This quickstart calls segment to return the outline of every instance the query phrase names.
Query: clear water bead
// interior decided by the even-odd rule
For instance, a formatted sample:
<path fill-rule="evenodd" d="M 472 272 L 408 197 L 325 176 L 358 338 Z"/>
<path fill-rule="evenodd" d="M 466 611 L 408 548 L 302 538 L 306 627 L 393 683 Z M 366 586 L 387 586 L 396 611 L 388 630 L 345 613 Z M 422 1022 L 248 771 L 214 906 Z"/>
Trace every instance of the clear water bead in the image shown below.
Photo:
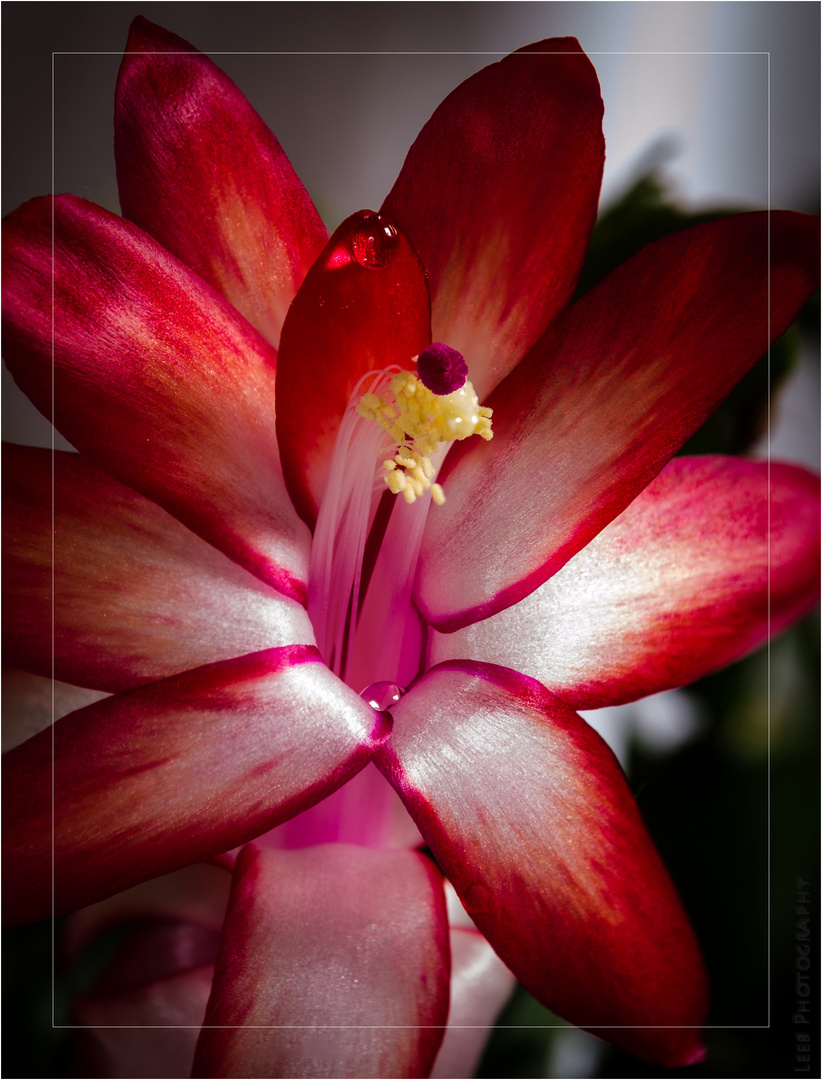
<path fill-rule="evenodd" d="M 363 211 L 359 214 L 360 223 L 353 233 L 351 243 L 354 256 L 361 265 L 369 269 L 380 269 L 392 262 L 398 252 L 400 240 L 397 229 L 389 219 L 372 211 Z"/>
<path fill-rule="evenodd" d="M 395 683 L 386 681 L 377 681 L 372 683 L 361 692 L 360 696 L 377 711 L 387 711 L 399 701 L 407 690 Z"/>

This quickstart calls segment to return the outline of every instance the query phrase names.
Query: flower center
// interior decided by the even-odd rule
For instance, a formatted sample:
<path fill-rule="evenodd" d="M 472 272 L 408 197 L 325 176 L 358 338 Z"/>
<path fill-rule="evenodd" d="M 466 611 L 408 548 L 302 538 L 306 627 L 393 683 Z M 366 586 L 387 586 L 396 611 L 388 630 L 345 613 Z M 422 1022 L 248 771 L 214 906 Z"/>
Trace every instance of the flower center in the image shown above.
<path fill-rule="evenodd" d="M 417 359 L 417 374 L 395 368 L 367 373 L 356 386 L 340 425 L 312 543 L 309 573 L 309 611 L 320 651 L 329 667 L 357 691 L 379 680 L 406 686 L 418 673 L 422 638 L 420 623 L 410 599 L 429 502 L 421 497 L 429 492 L 436 503 L 444 503 L 444 493 L 434 478 L 451 442 L 476 434 L 491 439 L 491 409 L 480 407 L 461 354 L 438 343 L 422 351 Z M 397 505 L 377 515 L 386 486 L 395 495 L 402 492 L 407 506 Z M 364 580 L 364 564 L 368 550 L 370 575 Z"/>
<path fill-rule="evenodd" d="M 442 505 L 445 499 L 442 487 L 433 481 L 435 469 L 431 459 L 440 443 L 462 440 L 475 433 L 487 441 L 493 437 L 491 426 L 492 410 L 480 406 L 472 385 L 467 379 L 467 367 L 461 353 L 437 342 L 423 350 L 416 359 L 417 376 L 408 371 L 398 371 L 390 381 L 389 392 L 383 396 L 373 391 L 363 394 L 357 405 L 357 411 L 363 418 L 376 422 L 391 438 L 397 449 L 393 457 L 383 461 L 384 479 L 393 495 L 401 493 L 410 505 L 429 488 L 435 503 Z"/>

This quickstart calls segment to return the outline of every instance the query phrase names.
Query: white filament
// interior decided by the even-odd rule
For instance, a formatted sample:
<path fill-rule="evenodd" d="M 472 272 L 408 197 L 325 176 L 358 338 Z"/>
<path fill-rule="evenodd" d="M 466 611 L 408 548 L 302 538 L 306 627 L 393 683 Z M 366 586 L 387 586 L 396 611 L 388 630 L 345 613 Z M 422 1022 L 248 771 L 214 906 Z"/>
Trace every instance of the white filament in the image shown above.
<path fill-rule="evenodd" d="M 397 498 L 376 562 L 357 627 L 357 635 L 346 666 L 346 681 L 355 688 L 366 685 L 374 679 L 392 679 L 404 686 L 418 674 L 420 640 L 413 640 L 419 625 L 412 608 L 411 597 L 424 529 L 431 503 L 431 492 L 426 492 L 411 505 Z M 437 471 L 449 447 L 443 444 L 432 458 L 432 463 Z"/>
<path fill-rule="evenodd" d="M 331 669 L 342 678 L 347 631 L 357 625 L 362 565 L 366 541 L 375 515 L 380 496 L 386 489 L 378 473 L 378 467 L 386 452 L 386 435 L 378 426 L 362 418 L 355 408 L 360 396 L 368 390 L 379 393 L 385 390 L 398 368 L 390 368 L 383 371 L 366 373 L 356 386 L 339 427 L 325 492 L 322 499 L 310 554 L 308 610 L 321 654 Z"/>

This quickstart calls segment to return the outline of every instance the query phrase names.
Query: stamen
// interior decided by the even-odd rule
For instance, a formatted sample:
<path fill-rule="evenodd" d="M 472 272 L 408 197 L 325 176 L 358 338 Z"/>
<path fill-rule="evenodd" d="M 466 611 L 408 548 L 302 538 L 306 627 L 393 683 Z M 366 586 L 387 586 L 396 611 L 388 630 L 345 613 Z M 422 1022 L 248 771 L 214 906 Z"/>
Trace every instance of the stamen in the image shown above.
<path fill-rule="evenodd" d="M 373 421 L 386 432 L 397 446 L 394 457 L 383 462 L 385 484 L 394 495 L 401 494 L 410 505 L 430 488 L 435 502 L 440 506 L 446 500 L 441 486 L 432 484 L 436 473 L 431 459 L 440 443 L 464 440 L 475 433 L 487 441 L 493 437 L 491 425 L 492 409 L 480 406 L 471 382 L 463 378 L 459 388 L 446 393 L 435 392 L 410 371 L 400 371 L 390 380 L 389 393 L 372 391 L 362 395 L 356 409 L 363 418 Z M 453 354 L 464 367 L 464 361 L 459 353 L 440 344 L 428 347 L 441 358 L 444 350 Z M 441 385 L 459 368 L 455 360 L 449 374 L 445 371 Z M 418 372 L 427 349 L 417 357 Z M 431 353 L 423 367 L 430 367 Z"/>
<path fill-rule="evenodd" d="M 339 675 L 343 670 L 350 628 L 357 622 L 363 556 L 368 535 L 382 490 L 375 476 L 375 465 L 386 452 L 385 437 L 378 427 L 364 423 L 356 406 L 363 387 L 369 385 L 379 393 L 384 393 L 397 368 L 384 371 L 367 373 L 357 386 L 339 428 L 325 493 L 321 503 L 310 555 L 308 612 L 314 628 L 318 646 L 327 664 Z"/>
<path fill-rule="evenodd" d="M 319 649 L 328 666 L 352 685 L 373 681 L 373 670 L 404 671 L 412 678 L 417 668 L 403 659 L 406 633 L 418 632 L 410 597 L 428 506 L 421 504 L 412 510 L 392 514 L 363 600 L 361 586 L 366 545 L 385 483 L 390 491 L 412 505 L 428 491 L 437 506 L 445 502 L 444 490 L 434 480 L 449 443 L 476 434 L 487 440 L 491 438 L 491 410 L 480 406 L 470 381 L 447 394 L 435 394 L 413 373 L 393 367 L 365 374 L 354 389 L 338 431 L 329 474 L 314 533 L 310 557 L 308 609 Z M 395 618 L 399 611 L 407 612 L 407 618 Z"/>
<path fill-rule="evenodd" d="M 465 385 L 468 375 L 468 368 L 463 356 L 456 350 L 442 343 L 432 343 L 420 352 L 417 358 L 417 374 L 422 383 L 434 394 L 443 395 L 452 393 Z"/>

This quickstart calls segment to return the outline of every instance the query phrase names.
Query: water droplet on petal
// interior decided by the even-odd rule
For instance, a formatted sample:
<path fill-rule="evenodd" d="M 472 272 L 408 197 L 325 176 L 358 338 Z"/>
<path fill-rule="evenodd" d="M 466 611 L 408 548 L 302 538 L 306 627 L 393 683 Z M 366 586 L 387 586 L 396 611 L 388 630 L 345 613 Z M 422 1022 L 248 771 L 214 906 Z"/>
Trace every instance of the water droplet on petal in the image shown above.
<path fill-rule="evenodd" d="M 486 885 L 479 883 L 475 883 L 466 888 L 464 897 L 462 899 L 464 907 L 469 914 L 481 913 L 488 906 L 491 895 L 489 889 Z"/>
<path fill-rule="evenodd" d="M 398 253 L 400 241 L 397 229 L 389 219 L 372 211 L 362 211 L 360 215 L 360 223 L 353 233 L 351 242 L 354 256 L 361 265 L 369 269 L 380 269 L 391 263 Z"/>
<path fill-rule="evenodd" d="M 368 686 L 361 692 L 360 696 L 377 711 L 387 711 L 399 701 L 407 690 L 395 683 L 386 681 L 376 681 Z"/>

